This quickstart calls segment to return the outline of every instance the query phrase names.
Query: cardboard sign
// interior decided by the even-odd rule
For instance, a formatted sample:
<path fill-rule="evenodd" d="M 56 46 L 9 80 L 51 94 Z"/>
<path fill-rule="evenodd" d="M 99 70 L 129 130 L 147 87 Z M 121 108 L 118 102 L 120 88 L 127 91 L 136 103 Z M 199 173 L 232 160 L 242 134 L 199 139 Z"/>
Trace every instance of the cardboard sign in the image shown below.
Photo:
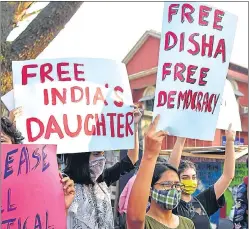
<path fill-rule="evenodd" d="M 4 104 L 9 111 L 13 111 L 11 110 L 15 109 L 14 96 L 14 91 L 13 89 L 7 93 L 3 96 L 1 96 L 1 99 Z"/>
<path fill-rule="evenodd" d="M 232 123 L 232 129 L 236 131 L 242 131 L 241 124 L 241 120 L 239 110 L 239 106 L 235 96 L 233 88 L 229 80 L 226 80 L 225 85 L 223 96 L 222 105 L 221 103 L 220 111 L 217 124 L 217 128 L 220 129 L 224 130 L 228 130 L 229 124 Z"/>
<path fill-rule="evenodd" d="M 3 144 L 1 146 L 1 201 L 1 221 L 2 229 L 7 229 L 12 228 L 19 229 L 27 228 L 46 229 L 51 228 L 66 229 L 66 218 L 65 203 L 62 184 L 61 185 L 56 157 L 56 145 L 25 145 Z"/>
<path fill-rule="evenodd" d="M 195 2 L 185 3 L 187 2 L 165 2 L 159 57 L 154 108 L 154 115 L 161 114 L 161 116 L 158 127 L 166 131 L 171 135 L 196 139 L 213 141 L 224 87 L 229 64 L 235 33 L 237 17 L 229 13 Z"/>
<path fill-rule="evenodd" d="M 13 72 L 15 104 L 18 107 L 23 107 L 23 116 L 17 119 L 17 126 L 24 135 L 26 142 L 44 144 L 58 144 L 58 153 L 71 153 L 95 151 L 123 149 L 130 149 L 134 147 L 134 132 L 133 115 L 131 105 L 133 104 L 131 92 L 125 65 L 114 61 L 102 59 L 80 58 L 69 59 L 31 60 L 27 61 L 13 62 Z"/>

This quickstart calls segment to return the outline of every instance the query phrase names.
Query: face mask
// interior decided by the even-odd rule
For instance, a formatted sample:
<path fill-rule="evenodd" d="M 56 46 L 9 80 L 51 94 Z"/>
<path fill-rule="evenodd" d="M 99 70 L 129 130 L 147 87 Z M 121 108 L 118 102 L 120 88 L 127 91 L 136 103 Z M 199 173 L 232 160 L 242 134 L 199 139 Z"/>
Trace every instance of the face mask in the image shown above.
<path fill-rule="evenodd" d="M 98 178 L 103 172 L 105 166 L 106 160 L 104 156 L 100 156 L 102 157 L 97 157 L 96 159 L 92 160 L 89 162 L 90 172 L 91 177 L 93 181 L 96 181 Z"/>
<path fill-rule="evenodd" d="M 181 180 L 181 182 L 184 186 L 183 192 L 190 195 L 194 193 L 196 191 L 197 187 L 197 180 Z"/>
<path fill-rule="evenodd" d="M 165 190 L 160 190 L 154 189 L 153 188 L 151 197 L 162 209 L 167 210 L 172 210 L 176 208 L 180 201 L 181 197 L 181 191 L 179 191 L 175 189 Z"/>

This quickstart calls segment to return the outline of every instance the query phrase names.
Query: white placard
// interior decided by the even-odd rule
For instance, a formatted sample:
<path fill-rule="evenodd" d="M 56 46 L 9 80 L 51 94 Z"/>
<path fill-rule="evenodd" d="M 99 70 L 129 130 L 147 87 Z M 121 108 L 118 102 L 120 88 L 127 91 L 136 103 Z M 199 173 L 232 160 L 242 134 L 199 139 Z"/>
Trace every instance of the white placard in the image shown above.
<path fill-rule="evenodd" d="M 217 128 L 220 129 L 224 130 L 228 130 L 229 125 L 231 122 L 232 126 L 232 129 L 236 131 L 242 131 L 241 124 L 241 122 L 239 110 L 239 105 L 236 99 L 233 88 L 229 80 L 226 80 L 225 85 L 223 96 L 222 105 L 221 103 L 220 111 L 217 124 Z"/>
<path fill-rule="evenodd" d="M 7 93 L 3 96 L 1 96 L 1 99 L 4 104 L 9 111 L 13 111 L 11 110 L 15 109 L 14 96 L 14 91 L 13 89 Z"/>
<path fill-rule="evenodd" d="M 158 128 L 169 132 L 170 135 L 210 141 L 214 139 L 215 132 L 225 81 L 227 73 L 236 29 L 237 17 L 227 12 L 210 7 L 197 2 L 165 2 L 160 47 L 154 108 L 154 116 L 160 113 L 161 117 L 158 126 Z"/>
<path fill-rule="evenodd" d="M 58 153 L 70 153 L 96 151 L 106 150 L 129 149 L 134 148 L 134 132 L 133 117 L 131 105 L 133 104 L 131 92 L 125 65 L 111 60 L 102 59 L 80 58 L 72 59 L 59 59 L 37 60 L 21 61 L 13 62 L 13 74 L 15 103 L 17 107 L 23 106 L 23 116 L 17 120 L 17 126 L 24 135 L 26 142 L 37 144 L 58 144 Z"/>

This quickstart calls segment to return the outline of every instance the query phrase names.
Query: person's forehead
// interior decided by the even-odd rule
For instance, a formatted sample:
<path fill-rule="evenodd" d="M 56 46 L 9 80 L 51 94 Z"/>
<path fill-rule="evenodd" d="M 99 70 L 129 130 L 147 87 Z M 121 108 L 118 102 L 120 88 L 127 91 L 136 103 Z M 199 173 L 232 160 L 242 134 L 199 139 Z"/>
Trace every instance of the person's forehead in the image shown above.
<path fill-rule="evenodd" d="M 167 170 L 169 171 L 164 172 L 158 181 L 158 183 L 164 182 L 167 181 L 178 182 L 179 180 L 179 178 L 176 172 L 172 170 Z"/>
<path fill-rule="evenodd" d="M 188 168 L 186 169 L 182 172 L 181 176 L 195 176 L 196 175 L 196 171 L 192 168 Z"/>

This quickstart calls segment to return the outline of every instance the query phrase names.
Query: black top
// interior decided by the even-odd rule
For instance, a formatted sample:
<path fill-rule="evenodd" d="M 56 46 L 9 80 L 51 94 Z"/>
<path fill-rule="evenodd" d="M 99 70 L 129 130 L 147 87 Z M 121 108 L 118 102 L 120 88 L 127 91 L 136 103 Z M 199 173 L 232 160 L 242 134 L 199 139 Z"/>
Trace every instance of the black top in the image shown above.
<path fill-rule="evenodd" d="M 225 199 L 223 194 L 218 200 L 217 202 L 216 197 L 216 195 L 214 190 L 214 186 L 211 186 L 199 194 L 195 197 L 193 197 L 191 201 L 187 203 L 186 201 L 181 200 L 178 206 L 175 210 L 173 210 L 174 213 L 188 218 L 192 220 L 194 223 L 196 229 L 208 229 L 212 228 L 210 226 L 209 217 L 219 210 L 219 208 L 223 207 L 225 204 Z"/>
<path fill-rule="evenodd" d="M 104 170 L 104 171 L 97 180 L 98 183 L 104 182 L 109 186 L 113 183 L 119 180 L 120 176 L 124 175 L 134 169 L 136 164 L 134 166 L 133 164 L 128 156 L 125 156 L 122 160 L 111 167 Z"/>

